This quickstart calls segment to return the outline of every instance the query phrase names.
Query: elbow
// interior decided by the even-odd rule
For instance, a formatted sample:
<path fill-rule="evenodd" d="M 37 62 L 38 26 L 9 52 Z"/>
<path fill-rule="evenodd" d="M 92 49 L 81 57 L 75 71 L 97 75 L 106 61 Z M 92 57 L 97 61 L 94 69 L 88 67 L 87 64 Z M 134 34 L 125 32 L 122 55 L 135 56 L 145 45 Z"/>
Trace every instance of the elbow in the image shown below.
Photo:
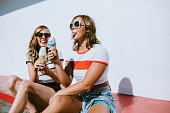
<path fill-rule="evenodd" d="M 84 82 L 83 88 L 84 86 L 85 90 L 86 91 L 87 91 L 91 89 L 92 89 L 93 85 L 93 84 L 88 83 L 90 82 Z"/>
<path fill-rule="evenodd" d="M 69 87 L 71 83 L 71 81 L 69 81 L 62 84 L 64 87 Z"/>

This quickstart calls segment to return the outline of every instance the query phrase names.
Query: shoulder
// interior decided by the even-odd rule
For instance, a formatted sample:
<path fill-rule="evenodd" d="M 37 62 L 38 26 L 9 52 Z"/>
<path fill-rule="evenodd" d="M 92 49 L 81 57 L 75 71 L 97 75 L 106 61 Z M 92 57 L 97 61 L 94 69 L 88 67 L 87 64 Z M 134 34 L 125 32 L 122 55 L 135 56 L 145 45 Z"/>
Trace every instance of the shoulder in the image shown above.
<path fill-rule="evenodd" d="M 99 53 L 106 55 L 108 55 L 108 52 L 106 48 L 101 45 L 97 44 L 96 43 L 93 47 L 94 50 L 96 54 Z"/>
<path fill-rule="evenodd" d="M 109 63 L 109 55 L 107 49 L 102 46 L 98 44 L 97 44 L 93 46 L 94 52 L 93 57 L 93 61 L 100 61 L 104 62 Z"/>
<path fill-rule="evenodd" d="M 26 54 L 26 64 L 30 62 L 33 62 L 29 54 L 27 52 Z"/>

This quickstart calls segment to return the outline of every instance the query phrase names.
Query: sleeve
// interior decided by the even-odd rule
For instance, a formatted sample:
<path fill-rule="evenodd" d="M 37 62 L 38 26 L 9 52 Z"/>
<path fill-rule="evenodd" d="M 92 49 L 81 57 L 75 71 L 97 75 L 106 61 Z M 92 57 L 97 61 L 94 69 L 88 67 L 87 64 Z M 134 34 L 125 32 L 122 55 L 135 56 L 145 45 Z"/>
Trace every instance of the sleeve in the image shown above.
<path fill-rule="evenodd" d="M 31 58 L 27 55 L 29 54 L 26 54 L 26 65 L 28 62 L 32 62 Z"/>
<path fill-rule="evenodd" d="M 101 47 L 96 48 L 96 50 L 94 56 L 92 60 L 92 62 L 95 62 L 104 64 L 108 65 L 109 63 L 109 56 L 108 51 L 104 48 L 100 46 Z"/>

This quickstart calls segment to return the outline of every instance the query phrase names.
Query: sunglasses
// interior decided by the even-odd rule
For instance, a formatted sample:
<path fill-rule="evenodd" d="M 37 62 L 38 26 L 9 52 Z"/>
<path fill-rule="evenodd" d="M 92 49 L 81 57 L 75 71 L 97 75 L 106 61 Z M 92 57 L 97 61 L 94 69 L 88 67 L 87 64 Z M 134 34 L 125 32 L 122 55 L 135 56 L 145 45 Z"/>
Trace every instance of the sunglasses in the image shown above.
<path fill-rule="evenodd" d="M 82 25 L 83 26 L 85 25 L 83 25 L 78 21 L 73 22 L 75 23 L 70 24 L 70 29 L 73 29 L 73 27 L 76 29 L 80 29 Z"/>
<path fill-rule="evenodd" d="M 36 33 L 35 37 L 36 36 L 39 37 L 43 37 L 44 34 L 45 38 L 50 37 L 52 35 L 49 33 L 43 33 L 45 34 L 41 33 Z"/>

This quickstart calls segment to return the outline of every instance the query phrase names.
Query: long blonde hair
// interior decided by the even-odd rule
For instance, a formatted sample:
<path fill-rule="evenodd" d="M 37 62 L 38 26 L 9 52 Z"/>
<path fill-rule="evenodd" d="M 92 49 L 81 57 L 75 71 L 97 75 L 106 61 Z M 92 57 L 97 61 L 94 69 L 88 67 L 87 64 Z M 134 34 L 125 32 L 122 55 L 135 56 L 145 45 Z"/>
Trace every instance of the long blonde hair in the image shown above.
<path fill-rule="evenodd" d="M 87 15 L 78 15 L 76 16 L 72 19 L 71 24 L 77 17 L 81 17 L 84 22 L 85 26 L 85 37 L 87 38 L 88 42 L 86 44 L 86 48 L 88 48 L 88 49 L 92 47 L 94 43 L 95 44 L 101 44 L 101 42 L 97 39 L 96 34 L 96 28 L 95 23 L 92 18 Z M 75 39 L 73 46 L 73 50 L 76 51 L 78 48 L 79 50 L 79 42 L 76 40 Z"/>
<path fill-rule="evenodd" d="M 31 60 L 34 64 L 35 62 L 39 57 L 38 53 L 39 53 L 40 46 L 39 45 L 36 37 L 36 33 L 38 33 L 45 29 L 48 29 L 49 31 L 48 27 L 47 27 L 43 25 L 42 25 L 38 27 L 37 27 L 34 32 L 29 43 L 29 46 L 27 54 L 30 59 L 31 57 Z"/>

